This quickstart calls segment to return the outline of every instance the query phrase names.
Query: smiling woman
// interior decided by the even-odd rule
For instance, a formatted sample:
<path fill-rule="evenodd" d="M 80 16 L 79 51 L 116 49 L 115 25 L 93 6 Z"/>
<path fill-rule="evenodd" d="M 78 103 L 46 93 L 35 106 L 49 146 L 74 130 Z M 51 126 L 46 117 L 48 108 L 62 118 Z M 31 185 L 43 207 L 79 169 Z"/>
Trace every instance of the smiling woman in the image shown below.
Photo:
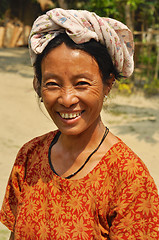
<path fill-rule="evenodd" d="M 63 43 L 63 44 L 50 51 L 43 59 L 41 65 L 42 78 L 41 89 L 41 95 L 45 106 L 52 119 L 58 128 L 63 134 L 70 135 L 78 135 L 88 129 L 89 127 L 94 126 L 94 122 L 100 122 L 100 113 L 102 108 L 104 95 L 108 93 L 108 85 L 104 85 L 102 81 L 101 76 L 97 62 L 89 55 L 83 51 L 76 49 L 71 49 Z M 71 119 L 72 114 L 76 116 Z M 114 77 L 111 77 L 112 81 L 114 80 Z"/>
<path fill-rule="evenodd" d="M 34 83 L 34 88 L 56 126 L 57 130 L 36 138 L 25 144 L 19 151 L 8 183 L 3 205 L 0 214 L 1 220 L 11 231 L 11 240 L 32 239 L 42 240 L 59 239 L 110 239 L 114 240 L 121 239 L 158 239 L 159 235 L 158 229 L 159 225 L 159 200 L 156 186 L 146 167 L 139 157 L 118 138 L 111 133 L 108 128 L 104 126 L 100 114 L 105 96 L 109 94 L 115 80 L 119 79 L 121 75 L 130 76 L 133 70 L 133 39 L 130 30 L 123 24 L 113 19 L 101 18 L 94 13 L 72 10 L 54 9 L 39 17 L 34 23 L 30 36 L 30 53 L 35 72 Z"/>

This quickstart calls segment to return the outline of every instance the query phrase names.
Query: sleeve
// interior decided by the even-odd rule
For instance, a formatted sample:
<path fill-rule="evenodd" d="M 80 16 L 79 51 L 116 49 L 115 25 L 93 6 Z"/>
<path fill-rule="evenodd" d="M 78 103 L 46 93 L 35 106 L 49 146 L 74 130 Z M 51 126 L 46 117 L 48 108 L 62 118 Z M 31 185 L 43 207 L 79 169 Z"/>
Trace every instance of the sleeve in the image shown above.
<path fill-rule="evenodd" d="M 10 175 L 6 189 L 6 191 L 2 206 L 0 213 L 0 220 L 10 231 L 14 231 L 14 227 L 16 219 L 17 212 L 17 208 L 21 192 L 21 188 L 23 183 L 24 178 L 25 166 L 24 168 L 25 156 L 24 149 L 26 147 L 21 148 L 18 154 Z"/>
<path fill-rule="evenodd" d="M 113 203 L 109 215 L 108 220 L 110 228 L 109 236 L 111 240 L 159 240 L 159 198 L 156 186 L 145 165 L 140 159 L 135 156 L 131 156 L 131 159 L 126 159 L 125 163 L 123 160 L 120 168 L 118 185 L 117 183 L 116 187 L 115 196 L 113 199 Z"/>

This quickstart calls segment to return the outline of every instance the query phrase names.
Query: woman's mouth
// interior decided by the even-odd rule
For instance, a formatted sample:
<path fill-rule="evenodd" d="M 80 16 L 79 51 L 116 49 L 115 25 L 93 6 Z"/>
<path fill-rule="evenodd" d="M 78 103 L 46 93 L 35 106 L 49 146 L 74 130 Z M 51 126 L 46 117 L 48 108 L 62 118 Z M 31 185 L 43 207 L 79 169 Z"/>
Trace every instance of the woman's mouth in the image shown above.
<path fill-rule="evenodd" d="M 81 111 L 79 112 L 65 113 L 59 112 L 59 115 L 64 119 L 74 119 L 78 117 L 82 114 L 83 111 Z"/>

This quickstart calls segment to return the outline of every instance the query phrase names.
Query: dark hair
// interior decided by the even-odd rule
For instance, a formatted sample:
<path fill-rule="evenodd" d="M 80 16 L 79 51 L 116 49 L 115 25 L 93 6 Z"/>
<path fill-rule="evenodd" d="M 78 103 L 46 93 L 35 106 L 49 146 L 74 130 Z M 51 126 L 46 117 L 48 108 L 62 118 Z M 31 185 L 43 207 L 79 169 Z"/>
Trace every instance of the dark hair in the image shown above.
<path fill-rule="evenodd" d="M 42 77 L 41 68 L 41 64 L 42 60 L 50 51 L 63 43 L 65 43 L 69 48 L 74 49 L 78 49 L 86 52 L 92 56 L 96 61 L 98 64 L 102 79 L 103 83 L 106 84 L 110 76 L 110 74 L 114 74 L 115 77 L 118 81 L 121 76 L 114 65 L 106 47 L 100 43 L 93 39 L 92 39 L 88 42 L 80 44 L 76 44 L 66 33 L 60 33 L 60 34 L 50 41 L 41 54 L 38 55 L 36 61 L 34 65 L 35 69 L 35 73 L 38 81 L 39 88 L 41 87 L 41 81 Z M 38 93 L 40 93 L 40 88 L 39 90 L 38 88 Z"/>

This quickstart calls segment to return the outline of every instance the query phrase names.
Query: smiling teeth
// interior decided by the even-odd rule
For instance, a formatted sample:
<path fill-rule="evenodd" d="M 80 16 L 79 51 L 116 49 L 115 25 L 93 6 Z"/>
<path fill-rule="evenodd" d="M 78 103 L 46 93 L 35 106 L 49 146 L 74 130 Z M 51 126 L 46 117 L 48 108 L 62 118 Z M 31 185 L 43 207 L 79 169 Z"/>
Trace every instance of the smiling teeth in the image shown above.
<path fill-rule="evenodd" d="M 65 119 L 70 119 L 75 118 L 81 115 L 81 113 L 60 113 L 60 116 Z"/>

